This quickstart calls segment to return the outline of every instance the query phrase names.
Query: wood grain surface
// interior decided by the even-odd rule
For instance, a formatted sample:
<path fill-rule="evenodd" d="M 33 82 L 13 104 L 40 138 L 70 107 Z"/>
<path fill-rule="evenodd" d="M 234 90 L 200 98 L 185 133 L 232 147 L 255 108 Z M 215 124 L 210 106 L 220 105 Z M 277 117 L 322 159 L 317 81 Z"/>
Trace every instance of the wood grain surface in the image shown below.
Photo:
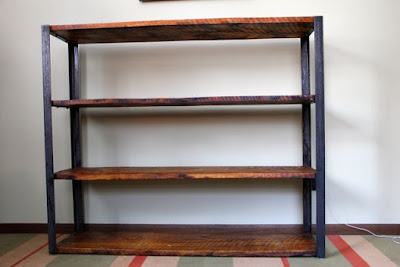
<path fill-rule="evenodd" d="M 298 38 L 309 35 L 313 31 L 314 17 L 282 17 L 280 18 L 227 18 L 205 19 L 173 20 L 147 21 L 108 23 L 69 25 L 54 25 L 50 26 L 51 34 L 61 39 L 70 43 L 80 44 L 99 43 L 134 42 L 178 41 L 183 40 L 210 40 L 233 39 L 251 39 L 274 38 Z"/>
<path fill-rule="evenodd" d="M 55 173 L 55 179 L 90 180 L 132 180 L 155 179 L 266 179 L 289 178 L 315 178 L 315 170 L 310 167 L 249 167 L 244 167 L 113 167 L 91 168 L 76 168 L 64 170 Z"/>
<path fill-rule="evenodd" d="M 91 232 L 75 233 L 58 244 L 58 253 L 98 254 L 164 256 L 227 256 L 231 257 L 244 256 L 315 256 L 315 240 L 311 235 L 297 234 L 299 235 L 280 234 L 264 231 L 263 226 L 199 225 L 153 225 L 147 225 L 124 231 Z"/>
<path fill-rule="evenodd" d="M 251 105 L 274 104 L 306 104 L 313 103 L 315 98 L 314 95 L 281 95 L 279 96 L 232 96 L 210 97 L 182 98 L 161 98 L 139 99 L 117 99 L 113 98 L 103 99 L 85 99 L 63 100 L 53 100 L 52 105 L 56 107 L 64 107 L 68 108 L 75 107 L 136 107 L 159 106 L 189 106 L 212 105 Z"/>

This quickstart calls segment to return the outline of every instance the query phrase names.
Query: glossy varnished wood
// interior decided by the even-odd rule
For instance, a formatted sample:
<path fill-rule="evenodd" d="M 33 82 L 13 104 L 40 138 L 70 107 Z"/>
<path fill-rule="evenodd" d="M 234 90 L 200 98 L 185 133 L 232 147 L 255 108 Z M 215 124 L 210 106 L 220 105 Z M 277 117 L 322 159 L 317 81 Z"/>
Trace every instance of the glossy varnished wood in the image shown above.
<path fill-rule="evenodd" d="M 81 24 L 79 25 L 52 25 L 50 28 L 51 34 L 65 41 L 78 44 L 101 43 L 132 42 L 180 41 L 181 40 L 210 40 L 233 39 L 251 39 L 274 38 L 298 38 L 309 35 L 313 31 L 314 17 L 283 17 L 281 18 L 229 18 L 207 19 L 171 20 L 127 22 L 115 23 Z"/>
<path fill-rule="evenodd" d="M 182 98 L 161 98 L 139 99 L 116 99 L 112 98 L 104 99 L 87 99 L 65 100 L 53 100 L 52 105 L 56 107 L 64 107 L 68 108 L 79 107 L 136 107 L 159 106 L 188 106 L 211 105 L 251 105 L 274 104 L 308 104 L 314 102 L 314 95 L 282 95 L 278 96 L 232 96 L 210 97 Z"/>
<path fill-rule="evenodd" d="M 263 226 L 195 225 L 188 226 L 180 225 L 142 225 L 128 231 L 119 230 L 115 231 L 75 233 L 58 244 L 58 253 L 65 253 L 129 255 L 164 256 L 279 256 L 315 256 L 315 240 L 311 235 L 303 234 L 295 235 L 271 233 L 269 228 L 264 229 Z"/>
<path fill-rule="evenodd" d="M 55 179 L 90 180 L 132 180 L 155 179 L 268 179 L 291 178 L 315 178 L 315 170 L 310 167 L 247 167 L 238 167 L 233 167 L 113 167 L 91 168 L 76 168 L 60 171 L 55 174 Z"/>

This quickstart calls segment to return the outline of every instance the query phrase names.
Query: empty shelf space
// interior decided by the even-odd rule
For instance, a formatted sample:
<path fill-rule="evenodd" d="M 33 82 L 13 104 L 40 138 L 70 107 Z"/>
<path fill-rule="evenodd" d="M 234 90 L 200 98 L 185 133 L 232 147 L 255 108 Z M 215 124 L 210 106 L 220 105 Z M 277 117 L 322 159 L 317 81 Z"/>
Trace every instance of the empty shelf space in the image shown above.
<path fill-rule="evenodd" d="M 94 231 L 75 233 L 58 243 L 58 252 L 62 253 L 129 255 L 158 256 L 252 256 L 278 256 L 282 257 L 293 256 L 314 256 L 316 250 L 314 237 L 307 234 L 282 234 L 272 233 L 268 227 L 259 226 L 203 225 L 144 225 L 128 230 Z"/>
<path fill-rule="evenodd" d="M 70 25 L 51 25 L 50 30 L 51 34 L 62 40 L 72 43 L 80 44 L 101 43 L 132 42 L 182 41 L 183 40 L 210 40 L 233 39 L 250 39 L 273 38 L 298 38 L 309 35 L 313 31 L 314 25 L 314 17 L 282 17 L 280 18 L 227 18 L 205 19 L 171 20 L 129 22 Z"/>
<path fill-rule="evenodd" d="M 161 106 L 188 106 L 211 105 L 252 105 L 275 104 L 307 104 L 314 103 L 315 99 L 315 95 L 280 95 L 278 96 L 232 96 L 210 97 L 182 98 L 156 98 L 134 99 L 117 99 L 113 98 L 105 99 L 88 99 L 66 100 L 53 100 L 52 105 L 56 107 L 63 107 L 67 108 L 78 107 L 138 107 Z"/>
<path fill-rule="evenodd" d="M 310 167 L 253 167 L 238 167 L 233 167 L 112 167 L 90 168 L 76 168 L 64 170 L 55 173 L 55 179 L 90 180 L 132 180 L 155 179 L 268 179 L 291 178 L 315 178 L 315 170 Z"/>

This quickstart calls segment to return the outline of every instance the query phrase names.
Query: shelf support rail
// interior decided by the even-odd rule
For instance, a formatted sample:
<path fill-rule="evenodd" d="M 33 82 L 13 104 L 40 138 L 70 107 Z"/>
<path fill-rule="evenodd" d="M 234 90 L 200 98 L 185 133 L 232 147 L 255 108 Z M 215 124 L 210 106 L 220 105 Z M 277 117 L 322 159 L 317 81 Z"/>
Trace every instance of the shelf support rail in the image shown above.
<path fill-rule="evenodd" d="M 303 166 L 311 167 L 311 104 L 302 104 L 302 122 L 303 144 Z M 302 89 L 302 95 L 310 95 L 310 73 L 309 50 L 309 36 L 301 37 L 301 67 Z M 303 233 L 311 233 L 312 223 L 311 221 L 312 217 L 312 210 L 311 206 L 312 200 L 312 187 L 313 179 L 303 179 Z"/>
<path fill-rule="evenodd" d="M 323 16 L 315 17 L 314 24 L 315 52 L 315 91 L 316 97 L 315 102 L 316 124 L 316 214 L 317 226 L 316 233 L 317 257 L 321 258 L 325 258 L 325 131 L 324 96 L 324 60 L 323 37 Z"/>
<path fill-rule="evenodd" d="M 50 46 L 50 25 L 42 25 L 42 57 L 43 79 L 43 96 L 44 118 L 45 150 L 46 180 L 47 207 L 48 227 L 48 234 L 49 254 L 57 254 L 56 234 L 55 211 L 54 179 L 53 147 L 52 118 L 51 88 L 51 69 Z"/>
<path fill-rule="evenodd" d="M 71 142 L 71 158 L 72 168 L 81 167 L 82 165 L 81 154 L 81 142 L 80 108 L 70 108 L 70 120 Z M 77 44 L 68 43 L 69 71 L 70 100 L 80 99 L 79 80 L 79 52 Z M 76 232 L 84 232 L 84 215 L 83 196 L 82 181 L 78 181 L 72 180 L 73 199 L 74 219 L 74 228 Z"/>

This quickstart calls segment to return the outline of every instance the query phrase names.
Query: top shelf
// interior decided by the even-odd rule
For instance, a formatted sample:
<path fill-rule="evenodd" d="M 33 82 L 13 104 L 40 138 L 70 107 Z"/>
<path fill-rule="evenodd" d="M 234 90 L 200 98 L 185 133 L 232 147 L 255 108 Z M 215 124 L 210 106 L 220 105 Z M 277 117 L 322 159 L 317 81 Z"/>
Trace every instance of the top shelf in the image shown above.
<path fill-rule="evenodd" d="M 149 21 L 110 23 L 66 25 L 50 25 L 50 31 L 53 36 L 70 43 L 81 44 L 106 43 L 135 42 L 183 41 L 184 40 L 213 40 L 236 39 L 255 39 L 278 38 L 299 38 L 310 35 L 313 31 L 314 25 L 314 17 L 281 17 L 279 18 L 229 18 L 207 19 L 171 20 Z"/>

